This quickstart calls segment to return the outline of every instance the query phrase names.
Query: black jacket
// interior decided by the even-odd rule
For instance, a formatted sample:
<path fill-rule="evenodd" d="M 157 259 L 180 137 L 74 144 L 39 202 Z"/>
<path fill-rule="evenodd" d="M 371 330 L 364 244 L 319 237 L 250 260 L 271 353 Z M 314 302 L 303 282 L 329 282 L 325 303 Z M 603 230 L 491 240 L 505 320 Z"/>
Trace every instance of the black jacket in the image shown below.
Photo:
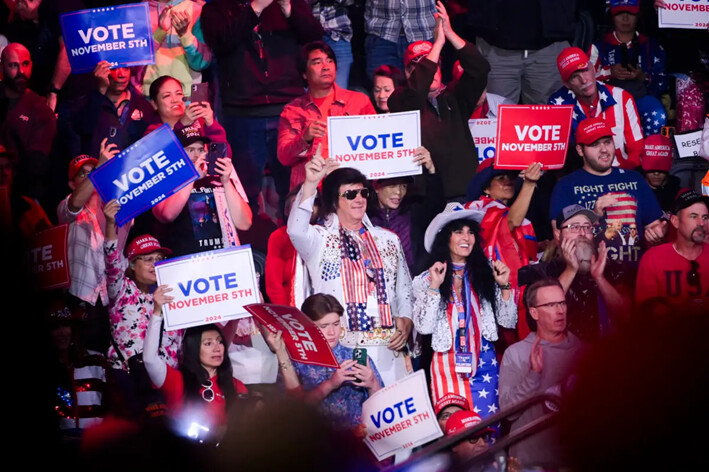
<path fill-rule="evenodd" d="M 211 47 L 217 59 L 222 104 L 226 107 L 267 107 L 275 110 L 264 115 L 262 110 L 243 111 L 244 115 L 277 116 L 284 105 L 304 93 L 304 79 L 297 69 L 296 62 L 301 46 L 310 41 L 323 39 L 324 30 L 304 0 L 291 0 L 292 10 L 290 18 L 284 16 L 277 2 L 273 2 L 258 17 L 249 4 L 230 0 L 213 0 L 205 5 L 202 11 L 201 21 L 206 43 Z"/>

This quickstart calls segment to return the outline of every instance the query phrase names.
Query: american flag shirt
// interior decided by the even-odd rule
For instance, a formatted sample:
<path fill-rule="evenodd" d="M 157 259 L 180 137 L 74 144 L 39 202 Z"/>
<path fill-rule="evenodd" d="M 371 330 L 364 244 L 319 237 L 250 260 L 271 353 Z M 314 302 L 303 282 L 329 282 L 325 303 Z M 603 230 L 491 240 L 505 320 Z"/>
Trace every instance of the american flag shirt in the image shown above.
<path fill-rule="evenodd" d="M 556 218 L 564 207 L 574 204 L 578 204 L 593 210 L 599 197 L 611 193 L 618 202 L 608 207 L 594 230 L 594 235 L 597 242 L 604 241 L 609 248 L 608 258 L 634 267 L 638 264 L 641 253 L 641 242 L 644 227 L 661 217 L 663 213 L 654 194 L 642 175 L 634 171 L 616 168 L 612 168 L 611 173 L 605 176 L 593 175 L 582 168 L 561 179 L 554 188 L 551 199 L 550 215 Z"/>
<path fill-rule="evenodd" d="M 586 116 L 583 108 L 576 98 L 574 93 L 566 87 L 562 87 L 549 98 L 549 105 L 574 105 L 571 135 L 571 140 L 574 141 L 575 132 L 579 123 L 585 119 L 599 117 L 603 118 L 612 131 L 616 153 L 613 165 L 629 169 L 633 169 L 641 165 L 641 155 L 644 145 L 644 136 L 636 104 L 632 96 L 620 87 L 615 87 L 597 82 L 598 96 L 598 102 L 594 116 Z"/>

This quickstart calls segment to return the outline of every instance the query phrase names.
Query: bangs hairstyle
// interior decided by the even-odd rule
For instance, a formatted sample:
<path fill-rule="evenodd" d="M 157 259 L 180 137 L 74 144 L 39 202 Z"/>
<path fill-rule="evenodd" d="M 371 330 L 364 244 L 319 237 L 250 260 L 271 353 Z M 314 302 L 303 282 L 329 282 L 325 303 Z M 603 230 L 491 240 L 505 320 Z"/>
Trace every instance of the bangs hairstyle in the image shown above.
<path fill-rule="evenodd" d="M 182 361 L 179 369 L 182 374 L 184 382 L 184 397 L 187 402 L 202 402 L 201 393 L 201 388 L 209 379 L 208 371 L 200 363 L 200 352 L 203 332 L 216 331 L 222 338 L 222 343 L 225 349 L 222 363 L 217 369 L 217 383 L 226 399 L 227 409 L 232 405 L 237 396 L 232 377 L 233 373 L 231 363 L 221 329 L 216 324 L 207 324 L 186 329 L 182 344 Z"/>
<path fill-rule="evenodd" d="M 433 243 L 427 267 L 432 266 L 434 262 L 446 262 L 447 268 L 443 282 L 440 287 L 441 303 L 446 303 L 452 298 L 452 262 L 449 245 L 453 232 L 460 230 L 467 226 L 474 235 L 475 240 L 471 254 L 466 258 L 466 269 L 472 289 L 481 300 L 487 300 L 492 307 L 494 312 L 497 313 L 495 290 L 495 282 L 492 270 L 480 244 L 480 225 L 472 219 L 457 219 L 446 224 L 436 236 Z"/>
<path fill-rule="evenodd" d="M 301 75 L 305 74 L 307 69 L 307 63 L 311 52 L 319 50 L 325 53 L 327 57 L 333 61 L 337 68 L 337 59 L 335 53 L 329 45 L 323 41 L 317 40 L 319 41 L 312 41 L 304 45 L 301 49 L 297 59 L 297 66 L 298 70 Z"/>
<path fill-rule="evenodd" d="M 336 313 L 340 316 L 344 314 L 344 309 L 337 299 L 333 295 L 319 293 L 310 296 L 304 300 L 300 310 L 313 321 L 317 321 L 321 319 L 325 316 L 331 313 Z"/>
<path fill-rule="evenodd" d="M 331 214 L 336 212 L 339 199 L 340 186 L 351 184 L 361 184 L 366 186 L 367 180 L 365 176 L 358 170 L 351 168 L 337 168 L 322 181 L 322 202 L 323 216 L 326 217 Z"/>
<path fill-rule="evenodd" d="M 153 101 L 157 101 L 158 95 L 163 85 L 169 80 L 173 80 L 183 88 L 184 87 L 181 81 L 171 76 L 167 75 L 163 75 L 157 79 L 152 82 L 149 88 L 149 98 Z"/>

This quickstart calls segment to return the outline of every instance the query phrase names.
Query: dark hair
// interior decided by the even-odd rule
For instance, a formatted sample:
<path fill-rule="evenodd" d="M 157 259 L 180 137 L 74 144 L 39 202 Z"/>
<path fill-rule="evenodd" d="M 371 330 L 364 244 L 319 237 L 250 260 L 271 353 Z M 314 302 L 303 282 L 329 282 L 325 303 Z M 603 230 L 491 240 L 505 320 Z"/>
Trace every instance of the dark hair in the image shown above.
<path fill-rule="evenodd" d="M 537 292 L 542 288 L 555 286 L 560 288 L 563 293 L 563 287 L 558 279 L 550 278 L 544 278 L 531 284 L 526 288 L 523 299 L 524 304 L 526 311 L 526 320 L 530 330 L 536 332 L 537 330 L 537 324 L 530 314 L 530 307 L 534 307 L 537 302 Z"/>
<path fill-rule="evenodd" d="M 339 195 L 340 186 L 350 184 L 359 184 L 366 185 L 367 181 L 366 177 L 359 171 L 355 169 L 342 167 L 335 170 L 324 179 L 322 183 L 322 202 L 323 218 L 331 214 L 336 212 Z"/>
<path fill-rule="evenodd" d="M 200 351 L 203 332 L 217 331 L 222 338 L 225 349 L 222 363 L 217 369 L 217 382 L 226 400 L 228 409 L 236 398 L 236 391 L 233 384 L 233 373 L 231 363 L 221 329 L 216 324 L 207 324 L 186 329 L 182 344 L 182 361 L 179 369 L 182 374 L 184 383 L 184 394 L 186 402 L 202 401 L 200 393 L 201 386 L 209 380 L 208 372 L 200 363 Z"/>
<path fill-rule="evenodd" d="M 406 79 L 404 74 L 398 67 L 391 65 L 386 64 L 380 66 L 374 71 L 373 76 L 373 81 L 377 76 L 386 77 L 392 79 L 395 87 L 402 87 L 406 86 Z"/>
<path fill-rule="evenodd" d="M 176 81 L 182 88 L 183 86 L 181 81 L 169 75 L 163 75 L 158 78 L 152 82 L 149 88 L 149 98 L 153 101 L 157 101 L 158 95 L 161 88 L 167 81 L 172 80 Z"/>
<path fill-rule="evenodd" d="M 305 74 L 307 69 L 307 62 L 311 52 L 319 50 L 325 53 L 328 58 L 332 60 L 337 67 L 337 59 L 335 54 L 331 47 L 325 42 L 320 40 L 316 40 L 305 44 L 301 49 L 300 53 L 297 59 L 297 67 L 300 74 Z"/>
<path fill-rule="evenodd" d="M 443 282 L 440 287 L 441 303 L 447 303 L 452 295 L 452 262 L 450 254 L 449 244 L 452 233 L 465 227 L 469 227 L 474 236 L 475 240 L 472 251 L 466 261 L 466 269 L 472 288 L 481 300 L 488 300 L 496 314 L 497 310 L 495 291 L 495 282 L 492 270 L 481 246 L 480 227 L 476 221 L 469 219 L 457 219 L 446 224 L 437 235 L 433 243 L 428 265 L 429 268 L 435 262 L 446 262 L 447 268 Z"/>
<path fill-rule="evenodd" d="M 337 299 L 333 296 L 328 294 L 317 293 L 305 299 L 301 307 L 301 311 L 313 321 L 317 321 L 331 313 L 337 313 L 340 317 L 344 313 L 344 309 Z"/>

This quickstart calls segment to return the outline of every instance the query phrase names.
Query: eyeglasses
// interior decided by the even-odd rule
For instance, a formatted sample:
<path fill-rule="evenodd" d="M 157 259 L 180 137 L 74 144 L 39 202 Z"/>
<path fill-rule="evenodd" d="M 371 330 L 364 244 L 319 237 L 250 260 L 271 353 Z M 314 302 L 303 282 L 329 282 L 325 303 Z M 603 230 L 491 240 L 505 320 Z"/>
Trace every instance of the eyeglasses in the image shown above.
<path fill-rule="evenodd" d="M 568 302 L 564 301 L 556 301 L 554 302 L 550 302 L 534 306 L 532 307 L 535 308 L 550 308 L 555 309 L 559 307 L 564 308 L 566 308 Z"/>
<path fill-rule="evenodd" d="M 136 259 L 140 260 L 148 264 L 154 264 L 161 261 L 165 260 L 165 257 L 161 256 L 137 256 Z"/>
<path fill-rule="evenodd" d="M 591 233 L 593 229 L 593 226 L 588 224 L 583 224 L 575 223 L 573 224 L 565 225 L 560 228 L 563 229 L 567 229 L 572 233 L 577 233 L 582 232 L 587 233 Z"/>
<path fill-rule="evenodd" d="M 699 287 L 700 285 L 700 275 L 698 271 L 699 267 L 699 263 L 695 260 L 690 261 L 691 268 L 687 275 L 687 282 L 690 286 Z"/>
<path fill-rule="evenodd" d="M 224 394 L 216 393 L 213 389 L 213 384 L 211 380 L 207 380 L 206 383 L 202 384 L 203 389 L 201 394 L 203 399 L 207 402 L 211 402 L 217 397 L 224 398 Z"/>
<path fill-rule="evenodd" d="M 75 178 L 80 177 L 78 178 L 83 178 L 88 176 L 91 172 L 92 171 L 87 171 L 82 169 L 75 174 Z"/>
<path fill-rule="evenodd" d="M 491 442 L 492 437 L 492 433 L 486 432 L 488 433 L 483 433 L 482 435 L 476 436 L 469 438 L 469 442 L 472 444 L 478 443 L 477 442 L 482 439 L 485 443 L 490 444 Z"/>
<path fill-rule="evenodd" d="M 351 189 L 344 192 L 338 194 L 338 195 L 347 199 L 348 200 L 354 200 L 359 193 L 365 199 L 369 197 L 369 189 L 366 187 L 359 189 Z"/>

